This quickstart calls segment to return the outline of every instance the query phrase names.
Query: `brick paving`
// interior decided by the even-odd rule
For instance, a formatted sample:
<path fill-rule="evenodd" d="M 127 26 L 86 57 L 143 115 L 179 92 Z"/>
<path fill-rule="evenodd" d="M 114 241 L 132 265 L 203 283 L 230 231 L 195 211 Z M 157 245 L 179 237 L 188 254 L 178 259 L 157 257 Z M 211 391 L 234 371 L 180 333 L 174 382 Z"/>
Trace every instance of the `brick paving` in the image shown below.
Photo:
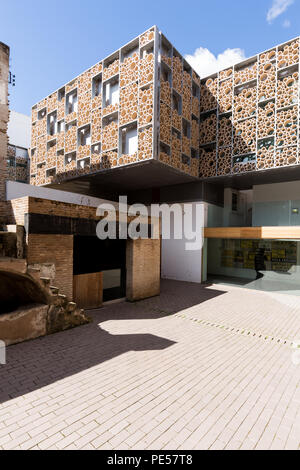
<path fill-rule="evenodd" d="M 222 285 L 203 286 L 172 281 L 162 281 L 162 296 L 133 304 L 115 304 L 93 312 L 93 324 L 7 348 L 7 366 L 0 366 L 0 449 L 169 449 L 173 450 L 208 449 L 300 449 L 300 366 L 292 365 L 290 341 L 300 338 L 300 308 L 299 297 L 251 291 Z M 275 337 L 286 341 L 276 342 Z"/>

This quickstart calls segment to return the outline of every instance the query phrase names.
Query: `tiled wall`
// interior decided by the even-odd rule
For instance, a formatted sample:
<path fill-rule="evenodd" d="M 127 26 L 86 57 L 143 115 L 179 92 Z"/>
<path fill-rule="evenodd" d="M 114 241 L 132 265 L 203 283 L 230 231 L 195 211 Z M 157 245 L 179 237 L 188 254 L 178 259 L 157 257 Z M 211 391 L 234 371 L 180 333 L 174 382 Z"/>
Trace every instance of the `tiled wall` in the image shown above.
<path fill-rule="evenodd" d="M 276 47 L 251 59 L 201 81 L 200 156 L 200 177 L 209 177 L 235 174 L 284 166 L 294 165 L 300 163 L 298 138 L 299 132 L 299 39 L 295 39 L 284 45 Z"/>
<path fill-rule="evenodd" d="M 65 86 L 50 95 L 32 108 L 32 130 L 30 182 L 35 185 L 44 185 L 113 167 L 117 167 L 153 158 L 153 139 L 155 76 L 155 48 L 159 37 L 156 28 L 154 27 L 109 57 L 100 62 Z M 135 128 L 138 140 L 136 151 L 127 154 L 122 147 L 122 130 Z M 104 99 L 104 89 L 107 83 L 118 83 L 119 99 L 107 105 Z M 77 110 L 69 110 L 67 102 L 69 92 L 77 95 Z M 80 145 L 80 130 L 87 127 L 90 137 L 86 145 Z M 59 125 L 54 132 L 49 131 L 49 120 L 53 112 Z M 97 82 L 96 76 L 100 78 L 100 85 L 96 92 Z"/>
<path fill-rule="evenodd" d="M 159 142 L 159 157 L 160 161 L 186 173 L 192 176 L 198 176 L 199 172 L 199 141 L 200 93 L 200 78 L 190 66 L 173 47 L 165 37 L 161 34 L 160 90 L 160 94 L 159 98 L 160 102 L 159 123 L 160 127 Z"/>
<path fill-rule="evenodd" d="M 157 157 L 161 162 L 192 176 L 203 178 L 236 174 L 296 164 L 300 163 L 298 138 L 299 130 L 299 39 L 293 40 L 202 80 L 162 33 L 154 27 L 33 107 L 32 116 L 31 184 L 43 185 L 109 168 L 117 167 Z M 125 152 L 122 144 L 124 131 L 135 128 L 137 135 L 137 145 L 134 152 Z M 104 88 L 107 83 L 119 83 L 119 99 L 107 104 L 104 98 Z M 53 135 L 49 135 L 49 117 L 54 113 L 61 127 Z M 77 111 L 68 110 L 67 99 L 69 93 L 77 94 Z M 90 136 L 88 144 L 82 146 L 79 140 L 80 129 L 88 128 Z M 95 77 L 101 77 L 99 92 L 95 94 Z"/>

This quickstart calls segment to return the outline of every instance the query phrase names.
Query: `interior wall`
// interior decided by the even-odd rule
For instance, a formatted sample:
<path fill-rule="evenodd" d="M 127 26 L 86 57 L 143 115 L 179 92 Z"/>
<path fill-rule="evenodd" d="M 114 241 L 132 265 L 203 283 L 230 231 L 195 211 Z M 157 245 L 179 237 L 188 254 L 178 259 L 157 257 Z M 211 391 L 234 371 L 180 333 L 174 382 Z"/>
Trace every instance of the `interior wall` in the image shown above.
<path fill-rule="evenodd" d="M 300 225 L 300 181 L 296 181 L 292 182 L 288 182 L 253 186 L 253 226 L 296 226 Z"/>

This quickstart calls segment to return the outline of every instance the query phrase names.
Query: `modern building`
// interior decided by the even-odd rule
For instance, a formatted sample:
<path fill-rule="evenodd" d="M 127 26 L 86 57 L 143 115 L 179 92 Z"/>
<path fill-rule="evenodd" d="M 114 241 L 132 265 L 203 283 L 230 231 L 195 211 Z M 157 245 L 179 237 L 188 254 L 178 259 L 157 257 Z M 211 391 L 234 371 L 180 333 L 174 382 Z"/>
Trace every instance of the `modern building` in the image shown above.
<path fill-rule="evenodd" d="M 119 192 L 121 187 L 127 190 L 192 181 L 198 179 L 200 107 L 200 77 L 157 29 L 154 27 L 118 50 L 35 105 L 32 109 L 31 176 L 31 185 L 58 185 L 62 187 L 99 193 L 99 184 L 105 190 Z"/>
<path fill-rule="evenodd" d="M 32 110 L 31 184 L 115 199 L 121 194 L 126 194 L 131 202 L 202 203 L 205 214 L 205 245 L 196 255 L 187 254 L 183 247 L 184 241 L 162 241 L 162 276 L 198 282 L 206 280 L 208 275 L 233 277 L 254 280 L 254 287 L 267 287 L 267 280 L 292 283 L 292 290 L 298 290 L 298 267 L 300 263 L 300 183 L 299 138 L 299 37 L 201 80 L 197 74 L 157 27 L 153 27 L 35 105 Z M 259 249 L 264 251 L 261 267 L 265 273 L 263 280 L 256 281 Z"/>
<path fill-rule="evenodd" d="M 35 105 L 32 110 L 30 185 L 8 184 L 7 201 L 2 203 L 2 250 L 25 257 L 28 269 L 37 269 L 69 298 L 84 306 L 93 297 L 93 305 L 100 305 L 103 301 L 122 297 L 135 300 L 159 294 L 159 277 L 198 282 L 209 280 L 233 282 L 251 287 L 300 293 L 300 222 L 299 107 L 299 38 L 292 40 L 202 80 L 161 32 L 154 26 L 144 33 Z M 203 219 L 192 224 L 199 232 L 205 225 L 203 246 L 194 251 L 186 251 L 186 236 L 179 240 L 117 240 L 101 241 L 96 236 L 96 226 L 100 219 L 95 210 L 100 200 L 117 201 L 120 195 L 127 195 L 129 203 L 172 203 L 188 204 L 192 209 L 201 204 Z M 2 126 L 1 166 L 2 202 L 5 196 L 5 183 L 9 178 L 7 172 L 8 139 L 5 133 L 8 121 L 7 82 L 2 82 Z M 2 63 L 6 74 L 8 70 L 8 49 L 3 46 Z M 86 285 L 85 293 L 79 292 L 82 285 Z M 126 225 L 132 220 L 127 216 Z"/>

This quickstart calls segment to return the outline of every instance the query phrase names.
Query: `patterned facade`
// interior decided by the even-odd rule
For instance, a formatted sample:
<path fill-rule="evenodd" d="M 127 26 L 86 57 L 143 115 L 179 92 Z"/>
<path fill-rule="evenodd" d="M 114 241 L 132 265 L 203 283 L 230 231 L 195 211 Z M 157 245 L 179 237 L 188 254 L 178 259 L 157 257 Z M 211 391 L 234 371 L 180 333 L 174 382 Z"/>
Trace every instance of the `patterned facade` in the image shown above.
<path fill-rule="evenodd" d="M 201 81 L 200 149 L 200 177 L 212 177 L 237 174 L 299 164 L 299 66 L 299 38 L 271 49 L 243 62 L 209 77 Z"/>
<path fill-rule="evenodd" d="M 195 177 L 199 176 L 199 152 L 200 122 L 200 78 L 197 74 L 180 54 L 174 48 L 162 34 L 160 47 L 161 57 L 159 66 L 160 70 L 160 87 L 159 100 L 160 104 L 159 119 L 160 128 L 159 141 L 159 160 L 164 163 Z"/>
<path fill-rule="evenodd" d="M 32 131 L 30 184 L 45 185 L 84 175 L 148 160 L 155 159 L 190 176 L 204 178 L 223 176 L 299 164 L 299 38 L 288 42 L 202 80 L 187 62 L 157 28 L 153 27 L 40 102 L 32 108 Z"/>
<path fill-rule="evenodd" d="M 191 175 L 198 176 L 200 93 L 200 78 L 174 49 L 157 29 L 153 27 L 110 56 L 44 99 L 32 108 L 32 130 L 30 183 L 37 185 L 45 185 L 86 174 L 94 173 L 105 169 L 118 167 L 156 158 Z M 167 58 L 163 55 L 167 43 Z M 168 76 L 168 84 L 164 79 L 166 72 Z M 162 127 L 159 132 L 159 121 Z M 174 155 L 171 149 L 176 149 Z"/>

